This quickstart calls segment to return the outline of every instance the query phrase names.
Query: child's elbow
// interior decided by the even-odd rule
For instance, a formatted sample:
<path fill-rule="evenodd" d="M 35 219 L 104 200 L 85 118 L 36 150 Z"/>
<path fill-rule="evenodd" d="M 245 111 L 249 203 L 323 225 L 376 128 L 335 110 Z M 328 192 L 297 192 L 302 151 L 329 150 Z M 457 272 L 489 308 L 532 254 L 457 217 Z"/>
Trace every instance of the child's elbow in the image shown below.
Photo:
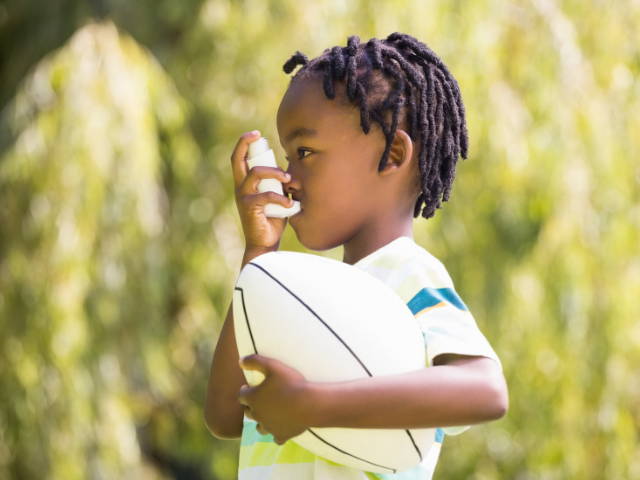
<path fill-rule="evenodd" d="M 228 440 L 240 438 L 242 434 L 242 423 L 238 424 L 235 422 L 224 421 L 213 414 L 205 410 L 204 415 L 204 422 L 207 428 L 214 437 L 221 439 Z"/>
<path fill-rule="evenodd" d="M 492 383 L 491 394 L 491 407 L 490 420 L 497 420 L 504 417 L 507 414 L 509 406 L 509 398 L 507 385 L 503 375 L 496 375 Z"/>

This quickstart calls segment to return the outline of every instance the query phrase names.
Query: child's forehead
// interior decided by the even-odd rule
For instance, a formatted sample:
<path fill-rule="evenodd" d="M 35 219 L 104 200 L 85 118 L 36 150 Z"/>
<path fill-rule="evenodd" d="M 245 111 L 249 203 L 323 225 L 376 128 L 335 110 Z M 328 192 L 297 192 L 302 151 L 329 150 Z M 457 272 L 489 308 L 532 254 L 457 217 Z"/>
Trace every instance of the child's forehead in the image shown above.
<path fill-rule="evenodd" d="M 336 108 L 337 104 L 326 97 L 323 87 L 322 80 L 316 77 L 311 77 L 303 80 L 299 80 L 292 83 L 284 94 L 280 104 L 280 110 L 288 114 L 294 113 L 301 114 L 317 113 L 321 111 L 326 111 L 328 113 Z"/>
<path fill-rule="evenodd" d="M 310 131 L 315 131 L 317 136 L 324 131 L 357 126 L 359 119 L 359 110 L 349 103 L 345 96 L 346 103 L 339 100 L 338 94 L 334 100 L 327 99 L 323 89 L 322 81 L 314 81 L 310 78 L 303 81 L 294 82 L 285 93 L 279 107 L 277 117 L 277 126 L 284 143 L 288 137 L 293 137 L 297 130 L 310 136 L 314 136 Z"/>

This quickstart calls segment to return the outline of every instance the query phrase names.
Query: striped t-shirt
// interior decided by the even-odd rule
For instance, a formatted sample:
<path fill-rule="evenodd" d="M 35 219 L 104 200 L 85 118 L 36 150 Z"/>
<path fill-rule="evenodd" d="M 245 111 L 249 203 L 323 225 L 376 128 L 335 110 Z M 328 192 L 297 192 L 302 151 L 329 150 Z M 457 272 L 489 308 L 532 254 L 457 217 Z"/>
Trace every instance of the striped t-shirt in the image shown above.
<path fill-rule="evenodd" d="M 467 307 L 456 293 L 451 279 L 442 263 L 408 237 L 400 237 L 360 260 L 354 265 L 377 278 L 394 290 L 407 305 L 416 318 L 423 333 L 426 348 L 427 366 L 432 367 L 434 357 L 446 353 L 489 357 L 496 361 L 502 370 L 500 360 L 477 326 Z M 274 443 L 272 435 L 260 435 L 256 429 L 256 422 L 244 417 L 239 464 L 239 480 L 364 480 L 368 479 L 397 480 L 431 480 L 445 434 L 454 435 L 466 430 L 469 426 L 437 428 L 433 446 L 420 464 L 411 470 L 394 474 L 383 474 L 367 472 L 335 463 L 315 455 L 290 440 L 281 446 Z"/>

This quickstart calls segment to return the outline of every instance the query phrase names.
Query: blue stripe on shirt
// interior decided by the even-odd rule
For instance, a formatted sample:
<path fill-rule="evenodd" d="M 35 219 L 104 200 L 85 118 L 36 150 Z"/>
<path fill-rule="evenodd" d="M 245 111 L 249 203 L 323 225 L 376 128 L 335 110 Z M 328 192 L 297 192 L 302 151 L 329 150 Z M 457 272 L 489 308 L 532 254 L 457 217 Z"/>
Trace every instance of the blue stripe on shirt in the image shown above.
<path fill-rule="evenodd" d="M 407 305 L 414 315 L 425 309 L 436 305 L 442 302 L 446 302 L 461 310 L 468 311 L 467 307 L 457 294 L 453 288 L 441 288 L 437 289 L 433 288 L 423 288 L 409 301 Z"/>
<path fill-rule="evenodd" d="M 248 422 L 244 421 L 241 439 L 241 446 L 249 446 L 259 442 L 262 443 L 275 443 L 272 434 L 262 435 L 256 431 L 257 422 Z"/>

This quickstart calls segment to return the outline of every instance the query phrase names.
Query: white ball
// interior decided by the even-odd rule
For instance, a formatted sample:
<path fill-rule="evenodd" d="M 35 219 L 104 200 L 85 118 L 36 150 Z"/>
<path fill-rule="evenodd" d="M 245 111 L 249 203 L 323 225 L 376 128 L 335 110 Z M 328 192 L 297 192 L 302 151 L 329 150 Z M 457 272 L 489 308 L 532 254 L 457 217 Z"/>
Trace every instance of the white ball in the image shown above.
<path fill-rule="evenodd" d="M 240 357 L 255 353 L 276 359 L 300 372 L 307 380 L 315 382 L 342 382 L 374 376 L 389 375 L 419 370 L 426 367 L 424 340 L 416 320 L 408 307 L 393 290 L 372 275 L 345 263 L 315 255 L 283 251 L 264 254 L 254 259 L 242 269 L 235 286 L 233 301 L 234 328 Z M 317 455 L 340 464 L 375 473 L 394 473 L 411 469 L 420 463 L 434 444 L 436 429 L 385 429 L 311 428 L 292 440 Z M 255 385 L 265 378 L 258 372 L 244 371 L 249 385 Z"/>

